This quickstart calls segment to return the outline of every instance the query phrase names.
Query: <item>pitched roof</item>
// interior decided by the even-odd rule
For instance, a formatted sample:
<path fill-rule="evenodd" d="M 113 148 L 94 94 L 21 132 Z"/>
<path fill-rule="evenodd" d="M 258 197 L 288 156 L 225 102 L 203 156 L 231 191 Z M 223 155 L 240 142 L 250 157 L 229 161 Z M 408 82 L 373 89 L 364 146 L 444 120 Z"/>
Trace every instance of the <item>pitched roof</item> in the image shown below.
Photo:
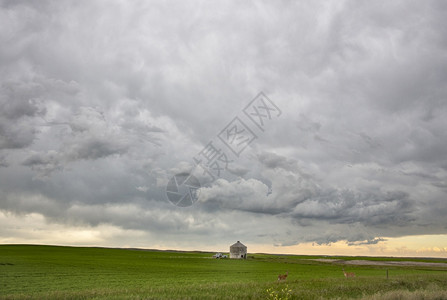
<path fill-rule="evenodd" d="M 236 243 L 230 246 L 230 248 L 236 247 L 239 248 L 248 248 L 239 241 L 236 242 Z"/>

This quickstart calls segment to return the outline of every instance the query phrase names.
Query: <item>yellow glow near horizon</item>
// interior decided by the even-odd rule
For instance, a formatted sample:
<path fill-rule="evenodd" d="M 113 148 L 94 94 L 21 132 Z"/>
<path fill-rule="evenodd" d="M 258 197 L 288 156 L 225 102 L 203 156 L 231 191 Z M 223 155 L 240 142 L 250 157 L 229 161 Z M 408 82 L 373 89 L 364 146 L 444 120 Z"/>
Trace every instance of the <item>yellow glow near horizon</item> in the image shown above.
<path fill-rule="evenodd" d="M 447 258 L 447 235 L 419 235 L 417 236 L 408 236 L 393 238 L 384 238 L 385 241 L 373 244 L 348 245 L 345 241 L 341 241 L 327 245 L 318 245 L 314 243 L 307 243 L 291 246 L 281 246 L 283 247 L 260 245 L 254 245 L 251 251 L 258 252 L 286 254 L 321 255 L 336 255 L 359 256 L 389 256 L 412 257 L 438 257 Z"/>
<path fill-rule="evenodd" d="M 40 214 L 16 215 L 0 212 L 0 244 L 44 244 L 78 246 L 129 247 L 148 248 L 164 250 L 191 250 L 228 252 L 230 245 L 238 239 L 248 247 L 249 253 L 267 253 L 305 255 L 333 255 L 356 256 L 388 256 L 411 257 L 434 257 L 447 258 L 447 234 L 437 235 L 428 235 L 408 236 L 393 238 L 383 238 L 386 240 L 375 244 L 361 244 L 349 246 L 344 240 L 328 245 L 319 245 L 311 243 L 307 243 L 291 246 L 277 246 L 251 243 L 240 237 L 228 243 L 222 242 L 215 244 L 186 244 L 180 241 L 167 240 L 150 242 L 151 239 L 146 232 L 139 230 L 127 230 L 111 225 L 85 226 L 71 226 L 46 222 L 44 217 Z"/>

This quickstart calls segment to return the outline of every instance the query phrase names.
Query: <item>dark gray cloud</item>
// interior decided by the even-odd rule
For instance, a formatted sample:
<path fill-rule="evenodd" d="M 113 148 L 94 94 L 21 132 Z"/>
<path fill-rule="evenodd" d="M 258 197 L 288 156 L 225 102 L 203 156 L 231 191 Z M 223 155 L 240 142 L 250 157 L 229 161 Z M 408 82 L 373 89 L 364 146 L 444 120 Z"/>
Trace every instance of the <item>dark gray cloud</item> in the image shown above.
<path fill-rule="evenodd" d="M 0 107 L 0 211 L 20 216 L 36 213 L 43 216 L 48 223 L 75 226 L 81 224 L 99 228 L 104 225 L 143 232 L 147 243 L 160 240 L 177 241 L 179 246 L 201 241 L 222 242 L 240 235 L 253 243 L 292 245 L 304 242 L 329 243 L 345 240 L 352 246 L 381 243 L 385 237 L 439 233 L 446 234 L 447 131 L 447 61 L 446 6 L 442 1 L 370 2 L 365 1 L 323 2 L 221 2 L 185 1 L 174 6 L 160 1 L 125 3 L 119 1 L 83 3 L 68 1 L 0 1 Z M 226 174 L 201 188 L 198 204 L 188 208 L 174 207 L 165 198 L 166 183 L 173 174 L 191 170 L 194 156 L 228 124 L 262 90 L 282 111 L 281 116 L 271 121 L 263 132 L 253 126 L 258 138 L 238 157 L 234 156 Z"/>
<path fill-rule="evenodd" d="M 33 117 L 37 116 L 41 116 L 45 114 L 45 108 L 41 103 L 39 106 L 39 98 L 43 93 L 42 89 L 39 85 L 30 83 L 10 82 L 5 82 L 1 84 L 0 103 L 0 149 L 15 149 L 29 146 L 33 141 L 38 130 L 35 127 Z"/>

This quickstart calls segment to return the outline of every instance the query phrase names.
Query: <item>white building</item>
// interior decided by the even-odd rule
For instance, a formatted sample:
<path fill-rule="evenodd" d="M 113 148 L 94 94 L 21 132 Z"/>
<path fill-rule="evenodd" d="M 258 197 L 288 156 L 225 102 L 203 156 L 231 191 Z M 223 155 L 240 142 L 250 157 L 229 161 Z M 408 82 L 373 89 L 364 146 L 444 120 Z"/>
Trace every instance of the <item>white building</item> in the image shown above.
<path fill-rule="evenodd" d="M 247 247 L 244 245 L 239 241 L 236 241 L 238 242 L 230 246 L 230 258 L 233 259 L 246 259 L 247 253 Z"/>

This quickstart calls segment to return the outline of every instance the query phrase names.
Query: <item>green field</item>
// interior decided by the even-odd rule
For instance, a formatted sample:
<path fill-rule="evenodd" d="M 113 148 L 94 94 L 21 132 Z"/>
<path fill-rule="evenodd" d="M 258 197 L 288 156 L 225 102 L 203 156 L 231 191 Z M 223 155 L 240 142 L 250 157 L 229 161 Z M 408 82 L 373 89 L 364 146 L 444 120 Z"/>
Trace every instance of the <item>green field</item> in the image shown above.
<path fill-rule="evenodd" d="M 447 299 L 447 268 L 420 266 L 367 266 L 320 262 L 313 260 L 321 257 L 250 254 L 248 260 L 211 259 L 213 253 L 193 252 L 145 251 L 139 250 L 22 245 L 0 245 L 0 299 L 275 299 L 324 299 L 338 298 L 399 299 Z M 286 282 L 277 283 L 277 275 L 286 271 L 290 272 Z M 342 272 L 343 266 L 347 271 L 356 273 L 356 278 L 345 279 Z M 377 260 L 399 260 L 395 258 L 359 258 L 354 259 Z M 437 260 L 418 259 L 417 261 L 433 262 Z M 385 277 L 388 268 L 390 278 Z M 351 256 L 342 259 L 353 259 Z"/>

